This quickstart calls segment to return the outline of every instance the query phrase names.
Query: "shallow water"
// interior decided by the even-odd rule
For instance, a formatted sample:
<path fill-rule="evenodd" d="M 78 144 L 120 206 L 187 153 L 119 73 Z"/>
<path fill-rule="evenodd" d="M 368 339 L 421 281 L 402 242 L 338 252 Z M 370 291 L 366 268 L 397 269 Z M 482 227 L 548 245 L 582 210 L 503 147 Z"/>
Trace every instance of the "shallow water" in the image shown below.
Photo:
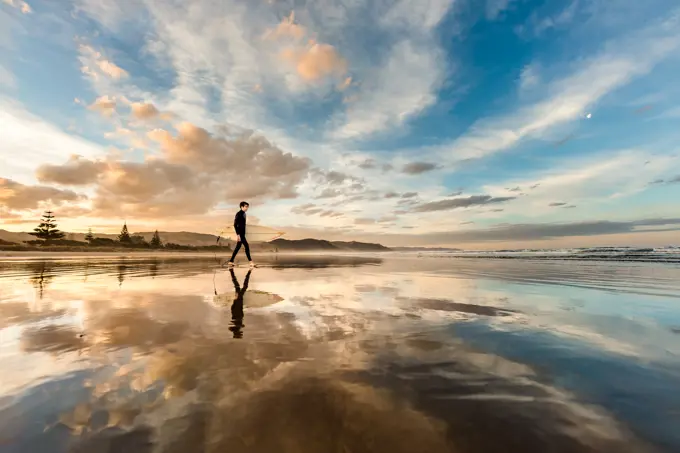
<path fill-rule="evenodd" d="M 264 256 L 258 269 L 236 268 L 233 274 L 212 257 L 25 259 L 0 260 L 0 452 L 376 452 L 605 452 L 680 451 L 680 265 L 670 264 L 519 261 L 368 256 L 306 256 Z"/>

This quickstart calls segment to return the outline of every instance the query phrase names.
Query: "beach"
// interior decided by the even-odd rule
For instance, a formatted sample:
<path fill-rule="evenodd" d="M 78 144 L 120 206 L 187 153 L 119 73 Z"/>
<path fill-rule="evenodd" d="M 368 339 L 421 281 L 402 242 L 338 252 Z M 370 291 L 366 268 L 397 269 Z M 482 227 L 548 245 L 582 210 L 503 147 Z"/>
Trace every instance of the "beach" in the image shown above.
<path fill-rule="evenodd" d="M 488 259 L 407 253 L 265 254 L 254 256 L 260 267 L 250 270 L 243 260 L 230 272 L 224 254 L 100 255 L 53 254 L 47 255 L 14 254 L 0 257 L 0 360 L 0 453 L 35 452 L 355 452 L 669 452 L 680 451 L 680 341 L 680 265 L 672 262 L 616 262 L 537 259 Z"/>

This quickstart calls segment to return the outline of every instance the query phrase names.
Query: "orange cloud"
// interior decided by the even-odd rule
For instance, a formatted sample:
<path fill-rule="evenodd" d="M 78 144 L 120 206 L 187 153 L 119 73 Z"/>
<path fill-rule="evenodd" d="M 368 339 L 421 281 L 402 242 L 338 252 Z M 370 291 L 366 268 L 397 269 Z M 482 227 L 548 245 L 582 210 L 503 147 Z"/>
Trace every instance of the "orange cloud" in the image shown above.
<path fill-rule="evenodd" d="M 299 40 L 303 38 L 306 33 L 306 29 L 302 26 L 294 23 L 294 11 L 289 15 L 291 16 L 285 18 L 279 23 L 275 29 L 266 32 L 264 38 L 269 39 L 288 37 Z"/>
<path fill-rule="evenodd" d="M 352 83 L 352 77 L 347 77 L 343 82 L 338 85 L 338 89 L 339 91 L 343 91 L 349 87 Z"/>
<path fill-rule="evenodd" d="M 86 159 L 78 155 L 72 155 L 65 165 L 53 165 L 45 164 L 38 167 L 36 171 L 36 177 L 39 182 L 43 182 L 54 183 L 64 185 L 84 185 L 94 183 L 99 175 L 105 168 L 106 164 L 100 161 L 94 162 Z"/>
<path fill-rule="evenodd" d="M 66 202 L 71 202 L 80 201 L 86 197 L 69 190 L 62 190 L 50 187 L 40 186 L 28 186 L 6 178 L 0 178 L 0 206 L 12 210 L 16 210 L 37 209 L 42 202 L 49 202 L 55 205 L 60 205 Z"/>
<path fill-rule="evenodd" d="M 134 118 L 141 120 L 146 120 L 154 118 L 160 115 L 159 111 L 152 103 L 146 103 L 136 102 L 131 104 L 131 111 Z"/>
<path fill-rule="evenodd" d="M 299 76 L 306 81 L 311 82 L 332 75 L 341 76 L 347 72 L 347 63 L 345 59 L 341 57 L 337 51 L 333 46 L 326 44 L 321 44 L 311 41 L 309 46 L 303 50 L 299 50 L 290 48 L 286 49 L 282 52 L 282 57 L 289 62 L 294 65 Z"/>
<path fill-rule="evenodd" d="M 115 98 L 107 96 L 101 96 L 94 101 L 94 103 L 87 107 L 91 110 L 97 111 L 103 115 L 109 117 L 115 113 L 116 106 L 116 102 Z"/>
<path fill-rule="evenodd" d="M 41 182 L 77 185 L 94 185 L 95 195 L 92 200 L 93 214 L 105 217 L 131 215 L 141 218 L 167 217 L 208 213 L 219 201 L 249 199 L 280 199 L 297 197 L 296 186 L 306 179 L 310 164 L 309 160 L 284 152 L 263 137 L 249 132 L 233 137 L 216 136 L 193 124 L 185 122 L 177 125 L 177 135 L 162 129 L 151 130 L 146 136 L 160 145 L 161 155 L 142 162 L 126 162 L 111 158 L 105 162 L 87 160 L 74 155 L 63 165 L 44 165 L 39 168 L 37 174 Z"/>

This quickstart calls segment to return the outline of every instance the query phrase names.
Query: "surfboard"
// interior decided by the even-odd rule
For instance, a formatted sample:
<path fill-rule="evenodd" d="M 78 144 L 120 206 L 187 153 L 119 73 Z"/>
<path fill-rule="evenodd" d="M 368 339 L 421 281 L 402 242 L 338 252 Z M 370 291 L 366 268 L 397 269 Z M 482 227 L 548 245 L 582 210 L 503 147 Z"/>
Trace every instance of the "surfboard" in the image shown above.
<path fill-rule="evenodd" d="M 270 227 L 259 225 L 247 225 L 246 232 L 246 237 L 249 243 L 268 242 L 279 238 L 285 234 L 285 232 Z M 221 228 L 217 231 L 217 235 L 220 236 L 223 240 L 227 240 L 235 242 L 237 239 L 232 225 Z"/>

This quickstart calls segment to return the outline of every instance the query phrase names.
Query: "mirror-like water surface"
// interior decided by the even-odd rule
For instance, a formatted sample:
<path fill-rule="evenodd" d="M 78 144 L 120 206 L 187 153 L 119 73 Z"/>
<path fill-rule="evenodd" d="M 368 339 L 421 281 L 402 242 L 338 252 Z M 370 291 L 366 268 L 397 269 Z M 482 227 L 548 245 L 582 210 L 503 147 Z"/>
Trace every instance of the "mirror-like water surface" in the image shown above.
<path fill-rule="evenodd" d="M 363 256 L 309 256 L 269 256 L 253 271 L 240 267 L 230 271 L 213 258 L 141 258 L 6 259 L 0 262 L 0 452 L 378 452 L 605 452 L 680 451 L 680 391 L 680 266 L 656 264 L 511 261 Z"/>

